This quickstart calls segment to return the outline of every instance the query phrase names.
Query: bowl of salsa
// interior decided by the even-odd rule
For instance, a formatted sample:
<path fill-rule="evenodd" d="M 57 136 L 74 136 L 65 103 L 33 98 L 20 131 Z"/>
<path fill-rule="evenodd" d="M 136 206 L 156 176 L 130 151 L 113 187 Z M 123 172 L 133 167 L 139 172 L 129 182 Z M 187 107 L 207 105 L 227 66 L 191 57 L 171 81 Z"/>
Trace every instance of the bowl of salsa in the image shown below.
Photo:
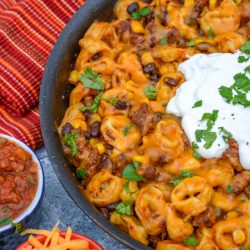
<path fill-rule="evenodd" d="M 12 137 L 6 135 L 0 134 L 0 249 L 13 249 L 18 243 L 19 235 L 18 233 L 24 229 L 26 225 L 30 226 L 30 222 L 34 221 L 42 201 L 44 190 L 44 176 L 41 164 L 32 150 L 22 142 Z"/>

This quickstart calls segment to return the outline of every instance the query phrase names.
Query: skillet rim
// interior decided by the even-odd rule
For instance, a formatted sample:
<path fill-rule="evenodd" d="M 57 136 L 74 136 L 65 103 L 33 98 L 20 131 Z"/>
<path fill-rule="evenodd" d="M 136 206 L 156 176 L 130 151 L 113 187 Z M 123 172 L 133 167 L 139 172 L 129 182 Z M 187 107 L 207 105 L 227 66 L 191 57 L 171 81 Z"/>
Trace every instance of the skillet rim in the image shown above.
<path fill-rule="evenodd" d="M 53 103 L 53 94 L 55 96 L 56 82 L 60 81 L 58 77 L 60 71 L 60 67 L 67 48 L 73 47 L 77 47 L 79 39 L 89 26 L 94 21 L 88 21 L 97 19 L 90 15 L 96 15 L 102 19 L 102 12 L 103 8 L 111 4 L 113 7 L 117 0 L 89 0 L 77 11 L 64 28 L 53 47 L 46 65 L 42 80 L 39 105 L 41 116 L 41 130 L 45 148 L 49 157 L 50 162 L 57 177 L 64 188 L 74 202 L 96 225 L 121 243 L 133 249 L 140 250 L 148 250 L 152 249 L 133 239 L 127 234 L 103 217 L 93 205 L 84 197 L 79 188 L 76 181 L 73 177 L 68 163 L 63 155 L 62 147 L 59 141 L 59 137 L 56 133 L 56 128 L 54 116 L 55 103 Z M 75 35 L 75 39 L 70 40 L 71 35 Z M 85 22 L 88 24 L 83 24 Z"/>

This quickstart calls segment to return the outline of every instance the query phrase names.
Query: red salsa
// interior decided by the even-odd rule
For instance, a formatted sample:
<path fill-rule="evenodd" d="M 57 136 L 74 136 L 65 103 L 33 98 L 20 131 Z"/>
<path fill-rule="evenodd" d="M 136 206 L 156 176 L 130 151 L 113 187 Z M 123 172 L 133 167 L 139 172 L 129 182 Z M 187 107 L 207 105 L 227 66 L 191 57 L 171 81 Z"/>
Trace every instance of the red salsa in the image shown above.
<path fill-rule="evenodd" d="M 9 219 L 13 219 L 19 216 L 29 205 L 32 201 L 36 193 L 38 181 L 38 168 L 37 164 L 32 160 L 32 156 L 18 145 L 4 138 L 0 137 L 0 222 Z M 4 226 L 4 223 L 0 223 L 0 226 Z"/>

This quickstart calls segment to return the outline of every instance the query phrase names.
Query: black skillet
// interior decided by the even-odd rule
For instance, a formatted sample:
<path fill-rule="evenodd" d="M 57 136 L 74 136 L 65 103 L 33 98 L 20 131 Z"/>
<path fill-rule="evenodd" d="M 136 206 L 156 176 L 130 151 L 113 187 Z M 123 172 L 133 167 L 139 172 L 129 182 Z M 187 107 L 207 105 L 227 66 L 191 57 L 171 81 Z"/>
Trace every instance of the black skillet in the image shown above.
<path fill-rule="evenodd" d="M 115 238 L 132 249 L 141 250 L 151 249 L 134 240 L 121 230 L 112 224 L 106 219 L 100 213 L 85 197 L 77 186 L 77 182 L 72 175 L 71 169 L 63 154 L 62 148 L 58 137 L 56 133 L 56 126 L 62 119 L 68 104 L 69 91 L 71 90 L 67 80 L 73 64 L 79 51 L 78 42 L 90 25 L 95 20 L 108 20 L 112 13 L 116 0 L 88 0 L 78 11 L 73 17 L 64 29 L 57 41 L 52 51 L 46 66 L 42 82 L 40 97 L 41 126 L 44 143 L 54 170 L 60 181 L 68 193 L 79 207 L 84 212 L 101 228 Z"/>

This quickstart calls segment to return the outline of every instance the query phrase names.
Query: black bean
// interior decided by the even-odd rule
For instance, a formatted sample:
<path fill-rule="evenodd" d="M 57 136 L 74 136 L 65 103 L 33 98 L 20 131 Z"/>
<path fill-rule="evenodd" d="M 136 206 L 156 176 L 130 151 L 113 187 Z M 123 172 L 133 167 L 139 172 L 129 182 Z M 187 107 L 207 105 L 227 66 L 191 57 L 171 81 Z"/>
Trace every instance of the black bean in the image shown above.
<path fill-rule="evenodd" d="M 161 76 L 159 71 L 155 70 L 157 71 L 152 72 L 149 77 L 150 80 L 153 81 L 158 81 L 159 80 Z"/>
<path fill-rule="evenodd" d="M 162 13 L 161 18 L 161 24 L 163 25 L 167 25 L 167 14 L 168 14 L 166 10 L 165 9 Z"/>
<path fill-rule="evenodd" d="M 63 125 L 61 132 L 62 136 L 64 136 L 68 134 L 70 134 L 73 129 L 73 126 L 69 123 L 67 123 Z"/>
<path fill-rule="evenodd" d="M 91 135 L 90 131 L 85 131 L 84 135 L 87 140 L 89 140 L 91 137 Z"/>
<path fill-rule="evenodd" d="M 209 43 L 203 42 L 199 43 L 196 45 L 196 47 L 197 49 L 202 51 L 206 51 L 211 47 Z"/>
<path fill-rule="evenodd" d="M 101 53 L 99 52 L 97 53 L 92 56 L 92 60 L 96 60 L 100 59 L 101 55 Z"/>
<path fill-rule="evenodd" d="M 164 80 L 164 82 L 170 86 L 170 87 L 174 87 L 178 85 L 178 81 L 176 79 L 169 77 L 165 77 Z"/>
<path fill-rule="evenodd" d="M 139 4 L 136 2 L 134 2 L 130 4 L 127 8 L 127 12 L 130 14 L 131 14 L 139 9 Z"/>
<path fill-rule="evenodd" d="M 110 144 L 106 143 L 105 146 L 106 149 L 109 150 L 113 150 L 113 146 Z"/>
<path fill-rule="evenodd" d="M 108 169 L 112 171 L 113 169 L 114 164 L 111 158 L 108 158 L 110 157 L 106 154 L 102 154 L 101 156 L 100 163 L 101 168 Z"/>
<path fill-rule="evenodd" d="M 143 67 L 144 74 L 145 73 L 151 73 L 156 70 L 156 66 L 155 63 L 149 63 Z"/>
<path fill-rule="evenodd" d="M 123 110 L 127 108 L 127 103 L 125 101 L 119 100 L 118 100 L 115 105 L 115 108 L 121 110 Z"/>
<path fill-rule="evenodd" d="M 96 138 L 100 136 L 100 130 L 101 122 L 97 121 L 96 121 L 91 125 L 90 130 L 91 137 L 92 137 Z"/>
<path fill-rule="evenodd" d="M 150 4 L 152 1 L 153 0 L 143 0 L 143 2 Z"/>

